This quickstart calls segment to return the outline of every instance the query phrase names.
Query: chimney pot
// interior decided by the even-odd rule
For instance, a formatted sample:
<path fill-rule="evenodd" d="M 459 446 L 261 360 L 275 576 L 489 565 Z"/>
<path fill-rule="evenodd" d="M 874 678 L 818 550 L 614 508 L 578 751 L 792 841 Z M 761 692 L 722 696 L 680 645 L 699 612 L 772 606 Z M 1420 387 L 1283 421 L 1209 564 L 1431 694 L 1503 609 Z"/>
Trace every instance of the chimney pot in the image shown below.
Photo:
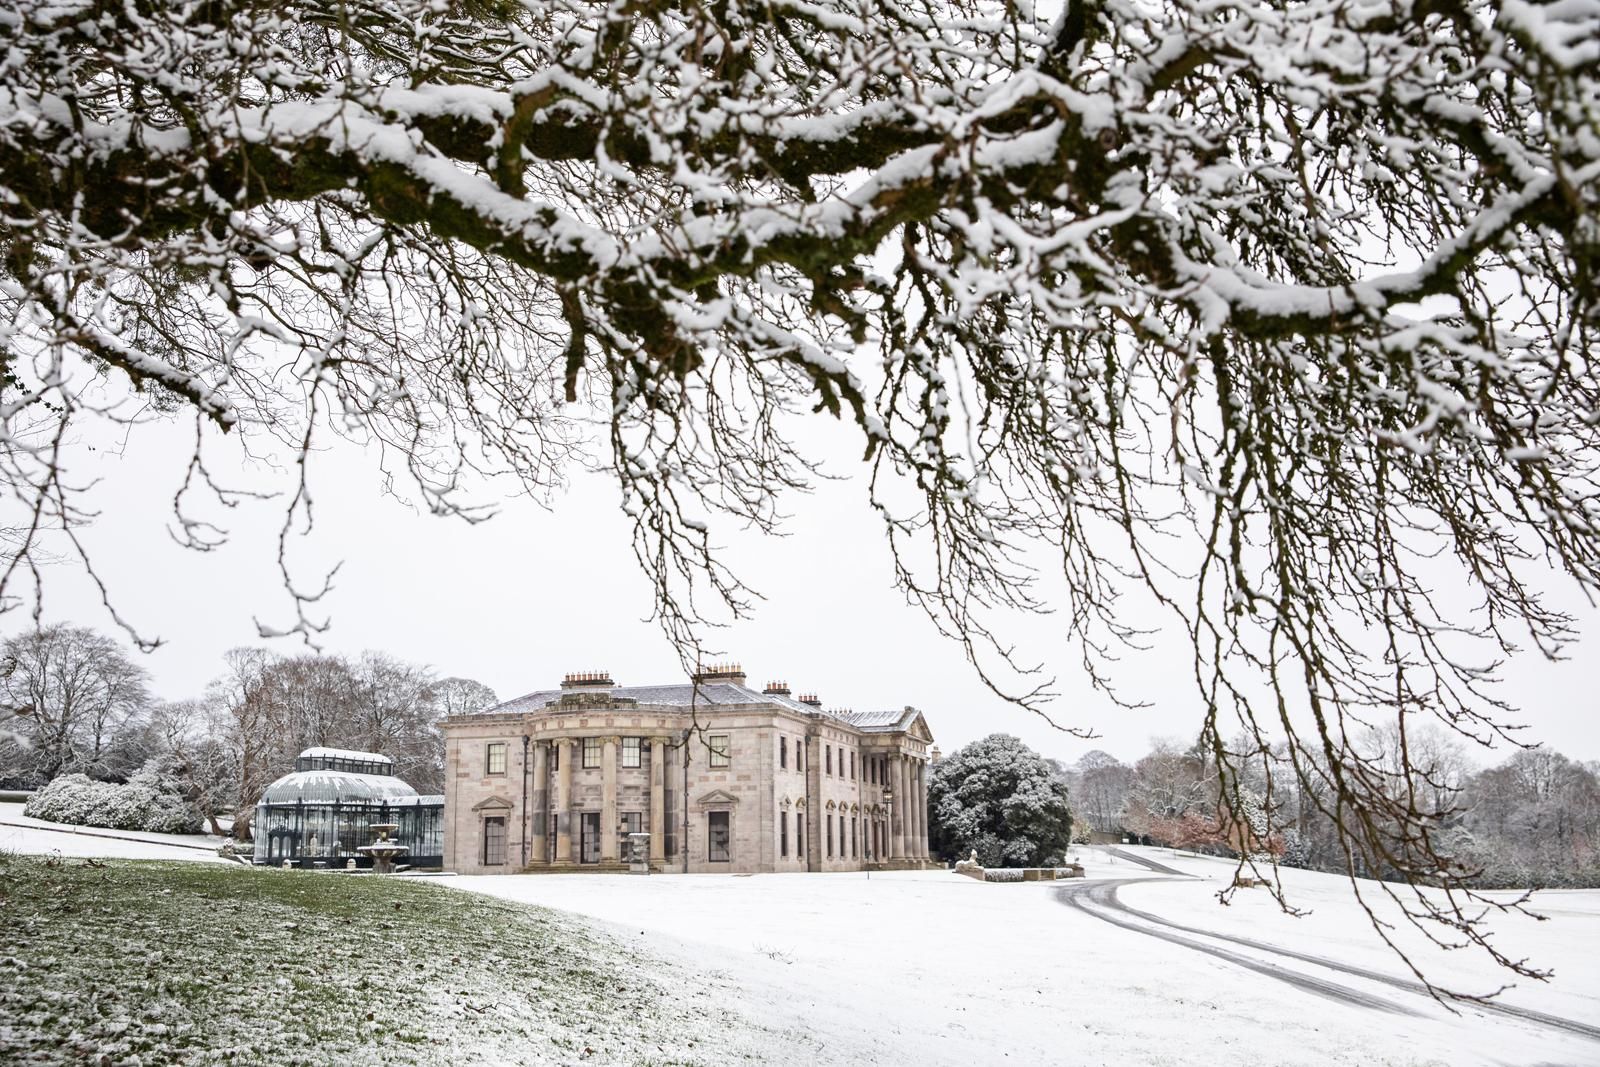
<path fill-rule="evenodd" d="M 745 685 L 746 675 L 742 667 L 735 663 L 723 663 L 699 667 L 692 676 L 692 681 L 698 684 L 725 683 Z"/>

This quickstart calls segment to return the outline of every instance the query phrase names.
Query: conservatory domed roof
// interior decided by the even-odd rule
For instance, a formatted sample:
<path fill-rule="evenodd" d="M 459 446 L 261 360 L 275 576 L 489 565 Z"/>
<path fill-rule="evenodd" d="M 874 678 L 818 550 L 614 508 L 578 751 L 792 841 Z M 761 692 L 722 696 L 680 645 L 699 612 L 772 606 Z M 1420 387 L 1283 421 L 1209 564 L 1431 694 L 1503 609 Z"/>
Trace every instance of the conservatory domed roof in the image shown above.
<path fill-rule="evenodd" d="M 267 787 L 261 799 L 261 804 L 291 804 L 298 802 L 327 804 L 337 802 L 372 802 L 417 796 L 416 790 L 402 779 L 393 776 L 322 769 L 295 771 L 284 775 Z"/>

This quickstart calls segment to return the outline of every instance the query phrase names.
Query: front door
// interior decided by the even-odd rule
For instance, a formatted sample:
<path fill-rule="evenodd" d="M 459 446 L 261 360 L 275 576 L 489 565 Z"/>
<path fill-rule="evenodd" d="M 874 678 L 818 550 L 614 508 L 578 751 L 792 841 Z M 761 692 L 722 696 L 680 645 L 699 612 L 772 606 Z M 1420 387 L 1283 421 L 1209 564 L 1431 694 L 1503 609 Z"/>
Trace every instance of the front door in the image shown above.
<path fill-rule="evenodd" d="M 600 858 L 600 812 L 586 812 L 581 814 L 581 844 L 580 859 L 582 863 L 589 864 L 598 863 Z"/>

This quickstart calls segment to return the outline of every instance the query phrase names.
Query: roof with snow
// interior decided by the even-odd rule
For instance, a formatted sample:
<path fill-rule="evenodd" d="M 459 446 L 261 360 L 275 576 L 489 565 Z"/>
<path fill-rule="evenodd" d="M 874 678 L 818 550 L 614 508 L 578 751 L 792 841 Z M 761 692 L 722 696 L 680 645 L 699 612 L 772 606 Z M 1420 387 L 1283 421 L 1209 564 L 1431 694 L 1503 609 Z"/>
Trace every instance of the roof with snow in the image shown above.
<path fill-rule="evenodd" d="M 325 747 L 312 747 L 299 752 L 299 758 L 342 760 L 356 762 L 371 762 L 392 765 L 392 759 L 380 753 Z"/>
<path fill-rule="evenodd" d="M 613 699 L 630 700 L 642 704 L 661 706 L 701 706 L 743 704 L 772 704 L 805 714 L 819 710 L 787 696 L 759 692 L 739 684 L 728 682 L 710 682 L 697 685 L 686 683 L 672 685 L 591 687 L 539 690 L 483 710 L 480 714 L 516 714 L 542 710 L 550 703 L 559 703 L 563 696 L 574 693 L 604 693 Z"/>
<path fill-rule="evenodd" d="M 847 709 L 824 709 L 807 704 L 781 693 L 761 692 L 733 682 L 704 682 L 698 685 L 687 683 L 651 686 L 582 687 L 538 690 L 472 714 L 487 715 L 523 714 L 542 711 L 552 704 L 559 705 L 564 696 L 575 693 L 602 694 L 611 699 L 632 701 L 642 705 L 675 707 L 737 705 L 743 704 L 775 706 L 804 715 L 821 714 L 865 732 L 908 732 L 921 717 L 915 708 L 859 712 Z M 921 732 L 931 738 L 924 723 Z"/>
<path fill-rule="evenodd" d="M 344 772 L 336 770 L 316 769 L 297 771 L 284 775 L 267 787 L 260 801 L 262 805 L 303 803 L 316 804 L 374 802 L 418 797 L 416 790 L 402 779 L 389 775 Z"/>

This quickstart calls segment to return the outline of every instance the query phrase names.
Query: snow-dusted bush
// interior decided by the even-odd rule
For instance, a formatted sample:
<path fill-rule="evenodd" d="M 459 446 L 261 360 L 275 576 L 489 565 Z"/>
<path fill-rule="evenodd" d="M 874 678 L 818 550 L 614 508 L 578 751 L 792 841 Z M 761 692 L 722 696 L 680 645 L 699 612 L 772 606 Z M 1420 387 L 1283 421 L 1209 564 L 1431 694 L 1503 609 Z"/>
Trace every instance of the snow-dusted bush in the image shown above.
<path fill-rule="evenodd" d="M 1012 736 L 996 734 L 970 744 L 934 764 L 928 787 L 931 831 L 937 849 L 944 855 L 964 855 L 975 851 L 982 867 L 1037 867 L 1049 863 L 1069 846 L 1072 821 L 1067 801 L 1067 783 L 1053 764 Z"/>
<path fill-rule="evenodd" d="M 1302 868 L 1310 867 L 1311 843 L 1298 829 L 1288 828 L 1282 833 L 1283 853 L 1279 863 L 1284 866 Z"/>
<path fill-rule="evenodd" d="M 991 868 L 984 871 L 984 880 L 990 882 L 1020 882 L 1024 880 L 1024 870 L 1020 868 Z"/>
<path fill-rule="evenodd" d="M 64 775 L 53 780 L 36 793 L 25 806 L 24 813 L 33 818 L 70 824 L 165 833 L 198 833 L 201 828 L 201 814 L 185 797 L 178 780 L 152 760 L 124 784 L 97 782 L 81 774 Z"/>

